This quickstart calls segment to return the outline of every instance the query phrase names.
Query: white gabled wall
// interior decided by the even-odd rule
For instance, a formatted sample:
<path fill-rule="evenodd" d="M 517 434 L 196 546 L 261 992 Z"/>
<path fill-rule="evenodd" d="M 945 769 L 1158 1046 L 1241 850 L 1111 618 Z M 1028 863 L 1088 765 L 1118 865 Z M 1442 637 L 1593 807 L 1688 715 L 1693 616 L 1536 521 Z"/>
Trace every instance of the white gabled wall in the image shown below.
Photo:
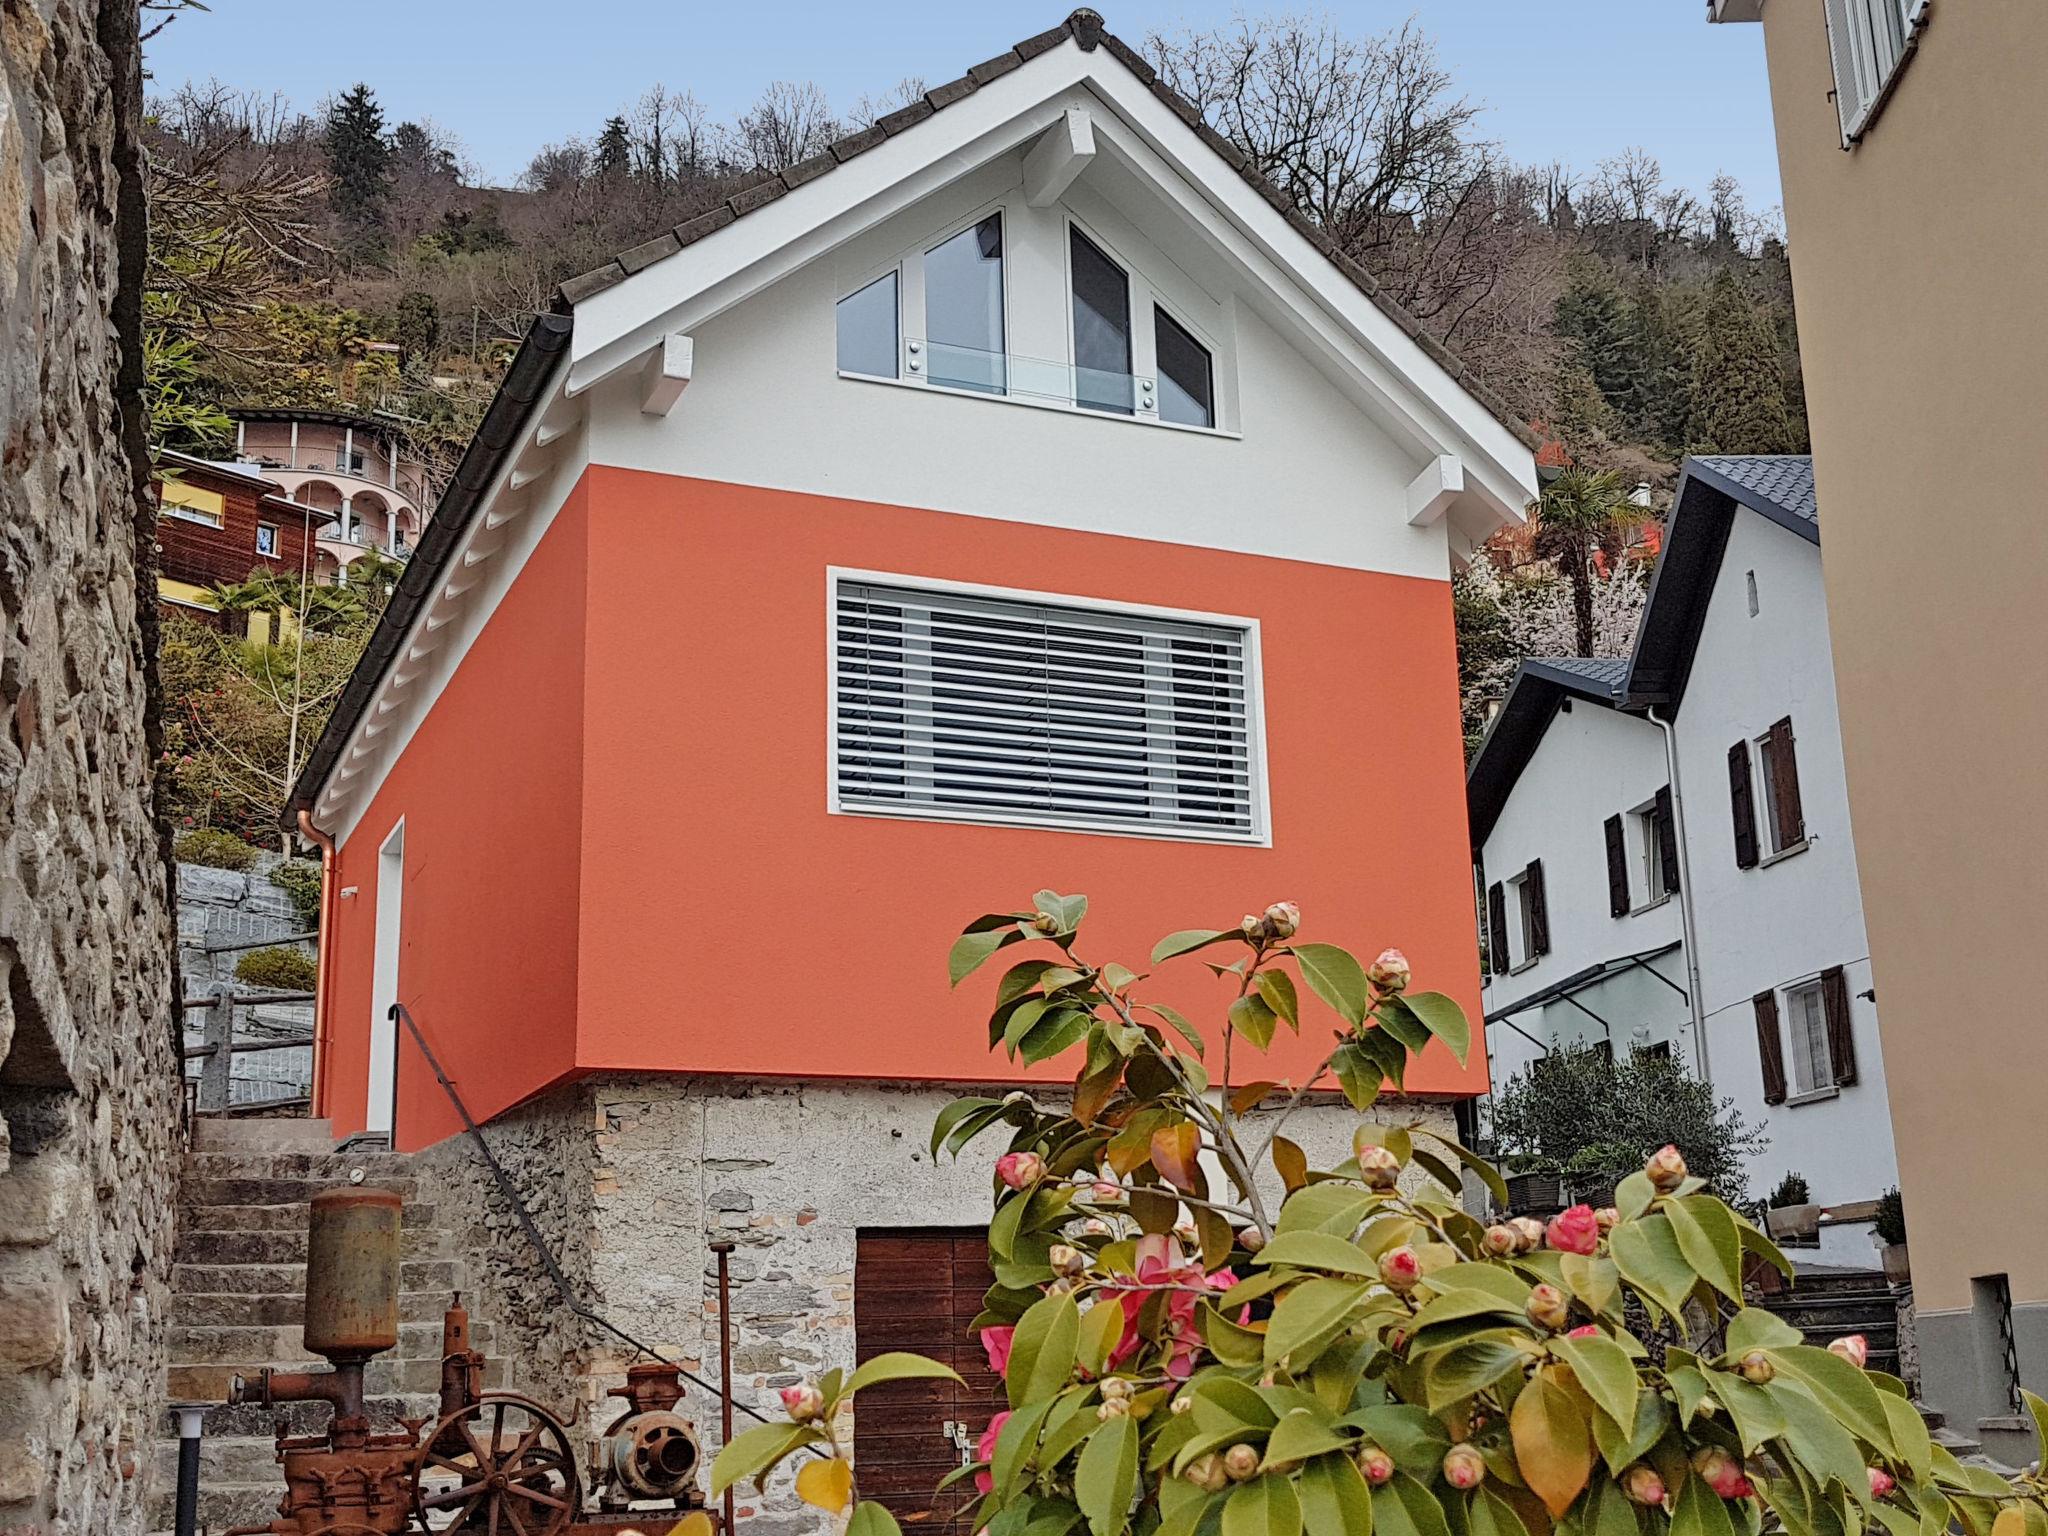
<path fill-rule="evenodd" d="M 1815 1201 L 1825 1204 L 1873 1198 L 1897 1180 L 1875 1002 L 1861 996 L 1872 984 L 1844 770 L 1819 547 L 1747 509 L 1737 509 L 1676 724 L 1714 1082 L 1750 1119 L 1767 1121 L 1772 1145 L 1753 1170 L 1754 1193 L 1767 1194 L 1785 1171 L 1803 1174 Z M 1752 997 L 1836 965 L 1846 967 L 1859 1081 L 1834 1097 L 1801 1104 L 1764 1105 Z M 1726 751 L 1737 740 L 1756 737 L 1788 714 L 1792 720 L 1808 847 L 1749 871 L 1735 865 Z M 1748 615 L 1747 573 L 1757 581 L 1759 613 Z M 1859 1243 L 1853 1262 L 1874 1262 Z M 1756 800 L 1760 821 L 1766 811 L 1760 782 Z"/>

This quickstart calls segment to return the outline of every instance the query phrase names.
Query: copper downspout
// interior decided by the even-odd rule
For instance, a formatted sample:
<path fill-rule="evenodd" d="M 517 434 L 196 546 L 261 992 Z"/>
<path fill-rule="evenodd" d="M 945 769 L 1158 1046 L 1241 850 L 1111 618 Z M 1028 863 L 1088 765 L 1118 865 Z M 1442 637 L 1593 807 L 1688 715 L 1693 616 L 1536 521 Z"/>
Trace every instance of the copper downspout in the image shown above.
<path fill-rule="evenodd" d="M 296 814 L 299 833 L 321 850 L 321 893 L 317 947 L 310 1118 L 320 1119 L 326 1114 L 324 1073 L 326 1064 L 330 1010 L 330 978 L 334 937 L 334 908 L 338 899 L 335 883 L 336 848 L 332 836 L 317 829 L 308 810 L 302 809 Z"/>

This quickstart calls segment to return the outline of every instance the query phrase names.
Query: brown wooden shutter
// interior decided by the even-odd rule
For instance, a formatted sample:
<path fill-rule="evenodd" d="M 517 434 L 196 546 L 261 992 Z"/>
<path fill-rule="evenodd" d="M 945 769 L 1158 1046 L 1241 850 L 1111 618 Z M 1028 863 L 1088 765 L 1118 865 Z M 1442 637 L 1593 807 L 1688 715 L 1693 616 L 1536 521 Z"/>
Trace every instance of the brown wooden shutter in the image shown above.
<path fill-rule="evenodd" d="M 1773 790 L 1779 834 L 1776 846 L 1783 848 L 1799 843 L 1805 836 L 1792 721 L 1788 715 L 1770 728 L 1767 748 L 1772 754 Z"/>
<path fill-rule="evenodd" d="M 1735 858 L 1737 867 L 1747 869 L 1758 864 L 1758 840 L 1749 746 L 1748 741 L 1738 741 L 1727 752 L 1733 822 Z"/>
<path fill-rule="evenodd" d="M 1530 933 L 1528 937 L 1529 954 L 1531 958 L 1550 953 L 1550 938 L 1547 909 L 1547 899 L 1541 859 L 1530 861 L 1524 874 L 1529 893 L 1528 910 Z"/>
<path fill-rule="evenodd" d="M 1656 792 L 1654 811 L 1664 894 L 1676 893 L 1680 887 L 1679 858 L 1673 803 L 1670 789 L 1667 785 Z"/>
<path fill-rule="evenodd" d="M 1623 818 L 1619 815 L 1608 817 L 1604 824 L 1611 915 L 1618 918 L 1627 915 L 1631 909 L 1630 886 L 1628 873 Z"/>
<path fill-rule="evenodd" d="M 1824 971 L 1821 978 L 1824 1014 L 1833 1081 L 1838 1086 L 1852 1085 L 1858 1080 L 1851 1023 L 1850 999 L 1844 969 L 1837 965 Z"/>
<path fill-rule="evenodd" d="M 1777 1001 L 1774 991 L 1758 993 L 1753 999 L 1757 1028 L 1759 1057 L 1762 1070 L 1764 1102 L 1768 1105 L 1783 1104 L 1787 1095 L 1785 1070 Z"/>
<path fill-rule="evenodd" d="M 1489 887 L 1487 895 L 1487 918 L 1490 967 L 1495 976 L 1505 975 L 1510 968 L 1507 940 L 1507 926 L 1504 884 L 1497 882 Z"/>

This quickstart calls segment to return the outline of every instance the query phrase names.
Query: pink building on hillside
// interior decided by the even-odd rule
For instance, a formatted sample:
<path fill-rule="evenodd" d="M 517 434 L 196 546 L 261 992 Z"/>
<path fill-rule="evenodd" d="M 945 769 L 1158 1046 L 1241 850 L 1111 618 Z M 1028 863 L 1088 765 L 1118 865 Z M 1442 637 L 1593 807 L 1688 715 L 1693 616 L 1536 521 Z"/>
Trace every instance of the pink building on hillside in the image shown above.
<path fill-rule="evenodd" d="M 229 410 L 236 427 L 235 459 L 261 468 L 264 477 L 281 485 L 287 498 L 327 515 L 317 529 L 316 576 L 334 582 L 370 548 L 401 560 L 410 555 L 432 510 L 424 464 L 407 450 L 401 436 L 389 423 L 353 413 L 293 407 L 240 407 Z"/>

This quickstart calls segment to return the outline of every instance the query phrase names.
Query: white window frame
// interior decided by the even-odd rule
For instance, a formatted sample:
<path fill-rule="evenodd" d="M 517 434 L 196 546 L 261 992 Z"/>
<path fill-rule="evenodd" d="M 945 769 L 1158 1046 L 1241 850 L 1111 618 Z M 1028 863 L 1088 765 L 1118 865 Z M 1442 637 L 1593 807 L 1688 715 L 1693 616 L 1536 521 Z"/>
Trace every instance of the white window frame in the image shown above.
<path fill-rule="evenodd" d="M 1920 34 L 1930 16 L 1929 0 L 1830 0 L 1823 6 L 1844 149 L 1855 147 L 1876 117 L 1918 45 Z M 1898 15 L 1901 38 L 1895 49 L 1879 17 L 1879 8 Z M 1854 78 L 1844 80 L 1841 68 L 1845 62 Z M 1838 43 L 1834 31 L 1839 25 L 1846 34 Z"/>
<path fill-rule="evenodd" d="M 828 814 L 880 819 L 984 825 L 1059 834 L 1134 837 L 1173 842 L 1272 847 L 1273 821 L 1266 744 L 1262 650 L 1258 618 L 935 578 L 920 575 L 828 565 L 824 582 L 827 673 L 825 751 L 825 776 Z M 839 786 L 837 606 L 840 586 L 846 583 L 872 583 L 924 592 L 1069 608 L 1080 612 L 1174 621 L 1240 630 L 1244 637 L 1245 705 L 1248 786 L 1251 792 L 1251 830 L 1245 833 L 1210 833 L 1180 825 L 1119 824 L 1114 826 L 1043 819 L 1021 820 L 1005 812 L 909 805 L 897 810 L 867 803 L 843 804 Z"/>
<path fill-rule="evenodd" d="M 843 290 L 834 301 L 833 357 L 836 368 L 838 353 L 838 309 L 844 302 L 891 275 L 896 277 L 895 327 L 897 346 L 895 374 L 873 374 L 838 367 L 838 376 L 845 379 L 891 382 L 901 382 L 906 358 L 907 308 L 905 289 L 907 260 L 898 260 L 876 268 L 857 279 Z"/>
<path fill-rule="evenodd" d="M 1008 199 L 995 199 L 924 237 L 899 260 L 899 346 L 901 350 L 899 381 L 947 395 L 1016 402 L 1013 354 L 1009 351 L 1015 331 L 1012 309 L 1015 297 L 1013 261 L 1016 226 Z M 929 344 L 926 304 L 925 260 L 933 251 L 994 215 L 1002 218 L 1003 250 L 1001 262 L 1004 386 L 1002 392 L 982 391 L 932 383 L 928 378 Z M 872 377 L 848 374 L 849 379 Z"/>
<path fill-rule="evenodd" d="M 398 1067 L 398 1022 L 390 1017 L 390 1008 L 400 1000 L 402 987 L 403 903 L 406 868 L 406 818 L 401 815 L 378 848 L 373 937 L 371 1009 L 368 1024 L 368 1051 L 364 1130 L 370 1134 L 383 1134 L 395 1146 Z"/>
<path fill-rule="evenodd" d="M 1753 769 L 1752 782 L 1756 787 L 1752 798 L 1759 802 L 1759 854 L 1761 864 L 1803 846 L 1805 839 L 1795 842 L 1785 842 L 1779 821 L 1773 769 L 1768 751 L 1769 731 L 1752 738 L 1749 743 Z M 1794 744 L 1795 767 L 1798 748 Z"/>
<path fill-rule="evenodd" d="M 1661 848 L 1655 833 L 1654 821 L 1657 803 L 1654 798 L 1630 809 L 1624 817 L 1626 862 L 1629 874 L 1632 913 L 1644 911 L 1667 900 Z"/>
<path fill-rule="evenodd" d="M 1510 975 L 1526 969 L 1538 958 L 1531 952 L 1529 908 L 1531 888 L 1526 865 L 1522 870 L 1504 879 L 1504 910 L 1507 920 L 1507 948 Z"/>
<path fill-rule="evenodd" d="M 1828 1034 L 1822 981 L 1818 976 L 1781 988 L 1780 1002 L 1789 1102 L 1832 1096 L 1837 1092 L 1834 1080 L 1834 1067 Z M 1818 1081 L 1809 1081 L 1810 1052 L 1801 1040 L 1801 1030 L 1807 1027 L 1817 1031 L 1820 1074 Z M 1809 1023 L 1803 1026 L 1798 1013 L 1810 1004 L 1811 1011 Z"/>
<path fill-rule="evenodd" d="M 255 551 L 261 557 L 279 559 L 279 525 L 259 521 L 256 528 Z M 264 548 L 266 533 L 269 537 L 269 549 Z"/>

